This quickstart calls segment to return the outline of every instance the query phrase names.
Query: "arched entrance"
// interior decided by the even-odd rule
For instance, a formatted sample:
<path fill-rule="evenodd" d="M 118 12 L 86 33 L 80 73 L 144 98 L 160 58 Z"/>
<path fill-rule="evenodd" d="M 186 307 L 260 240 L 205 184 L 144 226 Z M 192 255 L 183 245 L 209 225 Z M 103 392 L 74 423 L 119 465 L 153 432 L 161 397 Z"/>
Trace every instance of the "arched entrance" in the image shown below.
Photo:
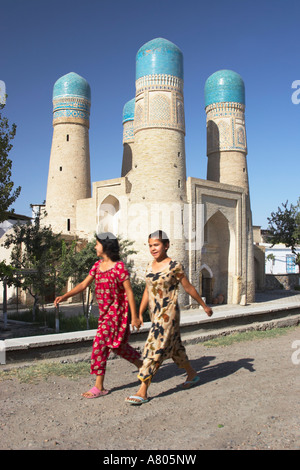
<path fill-rule="evenodd" d="M 119 201 L 114 195 L 109 195 L 103 200 L 98 209 L 98 215 L 97 232 L 110 232 L 116 235 L 118 234 L 119 224 L 120 210 L 120 206 Z"/>
<path fill-rule="evenodd" d="M 207 305 L 212 303 L 213 295 L 213 275 L 211 270 L 208 266 L 204 265 L 200 267 L 200 277 L 201 293 L 201 297 L 205 297 Z"/>
<path fill-rule="evenodd" d="M 225 302 L 231 302 L 232 296 L 232 276 L 235 271 L 235 262 L 234 235 L 230 228 L 228 221 L 222 212 L 219 210 L 206 222 L 204 231 L 205 243 L 205 251 L 204 260 L 206 264 L 210 266 L 214 274 L 214 282 L 212 296 L 215 297 L 221 294 L 225 297 Z"/>

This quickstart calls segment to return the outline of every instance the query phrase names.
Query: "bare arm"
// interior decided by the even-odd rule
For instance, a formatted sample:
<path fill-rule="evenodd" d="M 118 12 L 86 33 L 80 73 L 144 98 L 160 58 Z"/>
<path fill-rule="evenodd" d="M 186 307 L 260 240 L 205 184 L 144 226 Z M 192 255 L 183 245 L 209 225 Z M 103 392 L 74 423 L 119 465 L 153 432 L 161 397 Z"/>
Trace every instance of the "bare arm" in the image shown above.
<path fill-rule="evenodd" d="M 138 330 L 140 327 L 141 323 L 138 317 L 137 313 L 136 304 L 131 284 L 129 279 L 125 281 L 124 280 L 123 285 L 128 299 L 129 307 L 130 305 L 131 317 L 131 324 L 133 328 L 133 330 L 135 326 Z"/>
<path fill-rule="evenodd" d="M 213 313 L 212 309 L 206 305 L 206 304 L 201 297 L 195 288 L 188 280 L 184 275 L 182 279 L 181 278 L 181 283 L 185 291 L 195 300 L 199 303 L 207 314 L 210 317 Z"/>
<path fill-rule="evenodd" d="M 54 301 L 54 305 L 56 306 L 62 301 L 64 301 L 71 297 L 72 297 L 83 291 L 92 283 L 94 279 L 92 276 L 88 275 L 84 280 L 68 292 L 62 296 L 58 296 Z"/>
<path fill-rule="evenodd" d="M 145 288 L 140 305 L 139 310 L 139 318 L 141 322 L 142 326 L 143 324 L 143 314 L 146 309 L 147 309 L 149 297 L 148 299 L 148 291 L 146 286 Z"/>

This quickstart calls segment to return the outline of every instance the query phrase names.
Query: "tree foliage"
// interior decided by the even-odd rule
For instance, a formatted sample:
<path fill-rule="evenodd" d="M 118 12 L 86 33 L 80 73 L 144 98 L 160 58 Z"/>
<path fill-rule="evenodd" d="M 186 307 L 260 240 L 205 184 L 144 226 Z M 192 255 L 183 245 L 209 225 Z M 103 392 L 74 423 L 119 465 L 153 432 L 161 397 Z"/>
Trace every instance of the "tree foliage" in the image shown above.
<path fill-rule="evenodd" d="M 7 211 L 20 194 L 21 188 L 20 186 L 13 190 L 14 184 L 11 180 L 12 172 L 11 173 L 12 161 L 7 157 L 12 147 L 11 140 L 14 139 L 16 132 L 16 126 L 14 123 L 10 128 L 7 118 L 3 117 L 1 112 L 5 105 L 0 103 L 0 223 L 7 219 Z"/>
<path fill-rule="evenodd" d="M 62 247 L 62 241 L 60 235 L 53 234 L 51 227 L 41 227 L 38 216 L 33 223 L 21 224 L 15 224 L 12 229 L 12 233 L 7 235 L 4 244 L 6 248 L 12 247 L 11 256 L 11 265 L 14 269 L 14 284 L 30 293 L 34 300 L 34 311 L 41 297 L 43 300 L 47 294 L 55 290 L 56 281 L 56 268 L 61 257 Z"/>
<path fill-rule="evenodd" d="M 83 241 L 75 240 L 70 244 L 63 242 L 62 256 L 58 268 L 57 287 L 58 291 L 64 289 L 67 279 L 71 278 L 74 285 L 82 282 L 95 262 L 98 260 L 95 249 L 96 241 L 96 237 L 92 241 L 83 243 Z M 132 247 L 134 242 L 126 239 L 119 238 L 120 252 L 120 257 L 126 265 L 131 275 L 131 282 L 136 301 L 138 304 L 140 302 L 145 286 L 144 282 L 138 280 L 133 272 L 133 263 L 129 259 L 130 255 L 137 253 Z M 90 306 L 94 299 L 94 283 L 88 288 L 86 293 L 81 293 L 84 314 L 88 316 Z"/>
<path fill-rule="evenodd" d="M 5 248 L 12 248 L 11 255 L 11 267 L 0 265 L 0 275 L 5 275 L 7 281 L 29 292 L 34 299 L 33 314 L 34 319 L 37 305 L 50 293 L 58 295 L 66 289 L 67 282 L 70 278 L 74 285 L 83 281 L 94 263 L 98 260 L 95 249 L 96 239 L 89 242 L 76 239 L 72 240 L 65 240 L 59 235 L 53 233 L 51 227 L 41 226 L 39 216 L 31 223 L 14 225 L 11 233 L 7 235 L 4 244 Z M 141 300 L 145 284 L 137 279 L 132 271 L 133 266 L 127 257 L 137 252 L 132 248 L 133 242 L 127 240 L 119 239 L 120 249 L 120 256 L 131 273 L 131 281 L 137 304 Z M 85 293 L 81 293 L 83 312 L 87 318 L 87 325 L 90 310 L 94 297 L 94 282 Z"/>
<path fill-rule="evenodd" d="M 277 212 L 272 212 L 270 217 L 268 219 L 268 229 L 267 242 L 273 245 L 281 243 L 292 249 L 292 253 L 296 254 L 296 262 L 298 265 L 300 261 L 300 257 L 295 248 L 300 244 L 300 197 L 296 205 L 290 204 L 288 202 L 282 203 L 282 207 L 278 207 Z"/>

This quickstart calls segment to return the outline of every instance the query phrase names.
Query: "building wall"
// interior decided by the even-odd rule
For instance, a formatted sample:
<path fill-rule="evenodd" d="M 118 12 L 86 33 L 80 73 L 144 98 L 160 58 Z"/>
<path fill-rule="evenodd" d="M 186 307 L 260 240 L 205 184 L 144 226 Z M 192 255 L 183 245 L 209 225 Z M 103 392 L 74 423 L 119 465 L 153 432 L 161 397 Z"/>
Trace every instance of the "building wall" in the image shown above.
<path fill-rule="evenodd" d="M 298 266 L 292 262 L 291 258 L 295 258 L 295 256 L 292 252 L 291 249 L 282 244 L 274 245 L 273 247 L 269 244 L 263 244 L 262 245 L 265 249 L 265 259 L 266 265 L 265 270 L 266 274 L 275 274 L 273 275 L 282 274 L 293 274 L 299 273 L 299 266 Z M 296 253 L 300 253 L 300 249 L 298 248 Z M 269 254 L 272 256 L 268 259 Z M 272 257 L 275 259 L 269 259 Z"/>
<path fill-rule="evenodd" d="M 76 231 L 76 205 L 78 200 L 91 197 L 90 166 L 89 141 L 89 129 L 84 125 L 69 123 L 63 123 L 54 125 L 52 145 L 49 168 L 46 202 L 46 208 L 47 216 L 44 222 L 45 224 L 50 223 L 54 232 L 59 233 L 71 234 L 75 235 Z"/>
<path fill-rule="evenodd" d="M 292 290 L 296 288 L 299 288 L 300 284 L 300 279 L 299 274 L 266 274 L 266 289 L 269 290 L 276 290 L 280 289 L 287 290 Z"/>
<path fill-rule="evenodd" d="M 196 234 L 195 245 L 190 247 L 189 260 L 189 275 L 192 282 L 203 296 L 207 297 L 207 293 L 203 292 L 204 285 L 203 277 L 211 279 L 211 298 L 217 297 L 220 293 L 224 296 L 227 303 L 237 303 L 253 301 L 253 287 L 254 279 L 252 275 L 252 266 L 249 270 L 247 264 L 249 243 L 246 219 L 246 201 L 245 194 L 242 188 L 188 177 L 188 201 L 192 208 L 191 225 L 191 233 Z M 199 212 L 197 221 L 197 207 Z"/>

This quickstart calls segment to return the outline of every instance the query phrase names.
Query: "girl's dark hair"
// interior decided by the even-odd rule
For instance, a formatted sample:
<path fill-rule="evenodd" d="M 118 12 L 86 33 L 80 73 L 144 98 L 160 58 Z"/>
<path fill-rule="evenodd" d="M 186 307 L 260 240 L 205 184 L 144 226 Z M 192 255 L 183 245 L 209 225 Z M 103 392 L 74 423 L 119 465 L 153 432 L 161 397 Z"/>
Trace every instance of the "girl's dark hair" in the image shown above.
<path fill-rule="evenodd" d="M 158 231 L 152 232 L 153 233 L 149 234 L 148 241 L 150 238 L 154 239 L 158 239 L 165 245 L 170 243 L 169 239 L 167 235 L 164 231 L 160 230 L 156 230 Z"/>
<path fill-rule="evenodd" d="M 103 248 L 103 252 L 113 261 L 119 261 L 120 259 L 120 255 L 119 251 L 120 251 L 119 243 L 116 237 L 112 233 L 108 232 L 104 232 L 96 235 L 96 238 L 101 244 Z"/>

